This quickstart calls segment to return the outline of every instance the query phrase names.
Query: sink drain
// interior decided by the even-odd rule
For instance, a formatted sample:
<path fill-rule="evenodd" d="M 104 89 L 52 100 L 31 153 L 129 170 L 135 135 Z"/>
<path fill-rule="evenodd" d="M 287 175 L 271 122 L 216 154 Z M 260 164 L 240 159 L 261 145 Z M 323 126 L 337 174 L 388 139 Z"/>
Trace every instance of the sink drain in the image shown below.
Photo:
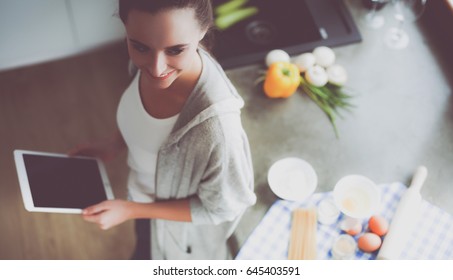
<path fill-rule="evenodd" d="M 245 31 L 248 39 L 252 42 L 261 45 L 265 45 L 269 44 L 274 41 L 275 35 L 275 28 L 271 23 L 263 21 L 253 21 L 246 26 L 246 30 Z"/>

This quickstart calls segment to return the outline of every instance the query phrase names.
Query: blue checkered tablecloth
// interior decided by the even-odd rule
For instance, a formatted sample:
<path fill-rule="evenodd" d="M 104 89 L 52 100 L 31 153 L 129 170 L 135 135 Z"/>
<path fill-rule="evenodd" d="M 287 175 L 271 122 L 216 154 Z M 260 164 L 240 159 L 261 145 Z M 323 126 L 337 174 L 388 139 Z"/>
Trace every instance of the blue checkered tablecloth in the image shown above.
<path fill-rule="evenodd" d="M 313 194 L 309 201 L 302 203 L 278 200 L 273 204 L 264 217 L 248 238 L 237 255 L 236 260 L 282 260 L 287 259 L 291 225 L 291 212 L 297 208 L 316 206 L 323 198 L 332 197 L 332 192 Z M 453 216 L 424 200 L 422 204 L 422 215 L 413 233 L 406 242 L 406 246 L 399 259 L 453 259 Z M 379 186 L 381 193 L 381 207 L 378 213 L 390 221 L 407 186 L 400 183 L 393 183 Z M 330 225 L 317 224 L 317 249 L 318 259 L 332 259 L 331 248 L 336 237 L 342 233 L 338 223 L 344 217 L 340 216 L 338 222 Z M 356 259 L 376 259 L 376 253 L 371 254 L 356 250 Z M 364 230 L 367 230 L 367 220 L 363 221 Z"/>

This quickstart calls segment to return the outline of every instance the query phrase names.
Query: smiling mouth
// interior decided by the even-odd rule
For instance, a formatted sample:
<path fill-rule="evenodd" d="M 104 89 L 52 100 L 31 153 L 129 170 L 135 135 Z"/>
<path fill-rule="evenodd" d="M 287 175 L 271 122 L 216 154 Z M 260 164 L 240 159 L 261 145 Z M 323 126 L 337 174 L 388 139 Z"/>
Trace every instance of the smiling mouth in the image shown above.
<path fill-rule="evenodd" d="M 169 72 L 158 77 L 156 77 L 150 74 L 151 77 L 157 80 L 163 81 L 164 80 L 165 80 L 171 76 L 176 70 L 173 70 Z"/>

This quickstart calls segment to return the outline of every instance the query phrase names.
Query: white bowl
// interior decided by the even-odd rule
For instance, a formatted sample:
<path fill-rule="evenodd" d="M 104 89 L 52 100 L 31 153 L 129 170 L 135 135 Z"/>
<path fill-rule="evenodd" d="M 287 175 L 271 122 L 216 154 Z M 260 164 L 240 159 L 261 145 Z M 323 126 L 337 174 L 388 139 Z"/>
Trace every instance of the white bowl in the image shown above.
<path fill-rule="evenodd" d="M 365 176 L 359 175 L 349 175 L 340 179 L 334 187 L 333 195 L 335 203 L 342 213 L 352 218 L 366 218 L 371 216 L 378 210 L 380 202 L 380 193 L 375 183 Z"/>
<path fill-rule="evenodd" d="M 299 158 L 289 157 L 280 160 L 274 163 L 270 168 L 268 172 L 268 183 L 272 191 L 279 197 L 286 200 L 295 201 L 303 201 L 309 197 L 315 190 L 317 186 L 317 176 L 312 166 L 307 162 Z"/>

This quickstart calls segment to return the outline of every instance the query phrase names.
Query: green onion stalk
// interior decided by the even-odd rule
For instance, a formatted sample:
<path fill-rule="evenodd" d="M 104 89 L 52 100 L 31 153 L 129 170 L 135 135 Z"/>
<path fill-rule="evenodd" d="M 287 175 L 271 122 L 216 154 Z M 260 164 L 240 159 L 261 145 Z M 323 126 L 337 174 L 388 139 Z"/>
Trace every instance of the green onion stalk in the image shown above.
<path fill-rule="evenodd" d="M 317 87 L 308 83 L 301 75 L 300 80 L 300 86 L 305 93 L 314 101 L 327 116 L 333 127 L 336 137 L 339 138 L 338 130 L 335 122 L 337 116 L 341 116 L 339 110 L 341 109 L 349 111 L 351 107 L 355 107 L 349 102 L 352 96 L 346 92 L 345 88 L 329 83 L 326 85 L 321 87 Z"/>

